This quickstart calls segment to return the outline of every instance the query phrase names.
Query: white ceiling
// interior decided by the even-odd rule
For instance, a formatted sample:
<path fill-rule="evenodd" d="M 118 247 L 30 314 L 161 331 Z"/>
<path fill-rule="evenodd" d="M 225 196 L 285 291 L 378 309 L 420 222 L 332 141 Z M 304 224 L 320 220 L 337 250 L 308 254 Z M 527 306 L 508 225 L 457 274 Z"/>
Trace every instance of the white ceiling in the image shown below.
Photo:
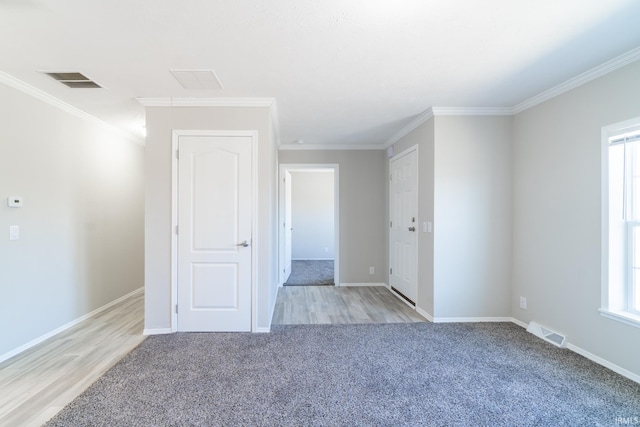
<path fill-rule="evenodd" d="M 277 99 L 282 145 L 301 139 L 311 145 L 381 145 L 429 107 L 511 107 L 640 45 L 640 1 L 634 0 L 403 0 L 0 0 L 0 70 L 134 135 L 141 135 L 145 109 L 135 98 L 193 97 L 206 98 L 273 98 Z M 224 88 L 213 90 L 186 90 L 174 78 L 169 69 L 214 69 Z M 69 89 L 39 71 L 81 71 L 105 89 Z"/>

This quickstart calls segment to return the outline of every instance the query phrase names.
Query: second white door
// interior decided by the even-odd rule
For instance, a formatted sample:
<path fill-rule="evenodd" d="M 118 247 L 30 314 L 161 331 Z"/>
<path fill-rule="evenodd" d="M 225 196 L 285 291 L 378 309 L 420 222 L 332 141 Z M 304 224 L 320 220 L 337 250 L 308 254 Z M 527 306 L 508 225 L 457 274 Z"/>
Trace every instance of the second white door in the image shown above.
<path fill-rule="evenodd" d="M 292 183 L 292 177 L 290 171 L 284 171 L 284 205 L 285 203 L 284 214 L 283 228 L 284 234 L 284 267 L 282 283 L 285 283 L 291 275 L 292 263 Z"/>
<path fill-rule="evenodd" d="M 417 205 L 417 189 L 418 183 L 417 152 L 415 149 L 390 159 L 390 275 L 390 285 L 395 292 L 414 306 L 417 300 L 417 240 L 418 228 Z"/>

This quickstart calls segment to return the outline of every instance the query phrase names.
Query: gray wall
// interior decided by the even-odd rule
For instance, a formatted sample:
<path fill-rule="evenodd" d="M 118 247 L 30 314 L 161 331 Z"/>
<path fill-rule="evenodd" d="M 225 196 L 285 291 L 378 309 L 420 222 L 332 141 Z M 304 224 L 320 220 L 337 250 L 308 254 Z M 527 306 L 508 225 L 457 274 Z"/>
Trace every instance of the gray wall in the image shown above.
<path fill-rule="evenodd" d="M 393 148 L 396 155 L 416 145 L 419 153 L 418 216 L 419 231 L 418 240 L 418 296 L 417 307 L 438 320 L 455 318 L 484 317 L 510 317 L 511 225 L 511 117 L 438 116 L 431 118 L 395 143 Z M 433 233 L 423 232 L 423 222 L 433 222 Z"/>
<path fill-rule="evenodd" d="M 511 186 L 511 117 L 486 116 L 480 117 L 459 116 L 451 117 L 436 116 L 435 121 L 435 153 L 434 284 L 434 318 L 481 317 L 510 317 L 511 232 L 512 215 Z"/>
<path fill-rule="evenodd" d="M 85 120 L 0 83 L 0 116 L 3 120 L 0 132 L 0 263 L 0 356 L 13 350 L 143 286 L 143 191 L 144 149 L 98 124 Z M 7 208 L 7 196 L 21 196 L 25 199 L 23 208 Z M 9 225 L 20 225 L 20 240 L 8 241 Z"/>
<path fill-rule="evenodd" d="M 269 328 L 271 320 L 271 312 L 274 306 L 277 283 L 277 212 L 276 168 L 277 158 L 269 108 L 262 107 L 147 107 L 147 124 L 145 230 L 146 249 L 145 256 L 145 330 L 163 330 L 171 327 L 171 237 L 172 130 L 258 130 L 258 222 L 257 293 L 257 328 Z"/>
<path fill-rule="evenodd" d="M 291 172 L 292 182 L 292 259 L 334 259 L 334 172 L 310 171 Z"/>
<path fill-rule="evenodd" d="M 514 245 L 512 314 L 524 323 L 533 320 L 568 335 L 569 342 L 640 376 L 640 329 L 601 316 L 597 310 L 601 305 L 601 214 L 601 127 L 640 116 L 640 62 L 636 62 L 518 114 L 514 119 L 513 173 L 514 185 Z M 519 309 L 518 296 L 525 296 L 528 300 L 528 310 Z"/>
<path fill-rule="evenodd" d="M 340 242 L 339 279 L 341 283 L 386 283 L 388 264 L 386 255 L 385 178 L 385 152 L 381 150 L 341 150 L 325 151 L 303 150 L 279 151 L 279 164 L 339 164 L 339 190 Z M 375 275 L 369 275 L 369 266 L 375 267 Z"/>

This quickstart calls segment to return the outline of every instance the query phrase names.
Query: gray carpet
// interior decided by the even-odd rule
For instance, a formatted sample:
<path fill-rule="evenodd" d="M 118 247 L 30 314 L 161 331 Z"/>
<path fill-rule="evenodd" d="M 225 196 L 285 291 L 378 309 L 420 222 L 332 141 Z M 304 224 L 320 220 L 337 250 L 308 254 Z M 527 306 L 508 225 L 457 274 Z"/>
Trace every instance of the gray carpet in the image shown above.
<path fill-rule="evenodd" d="M 553 347 L 512 324 L 447 324 L 413 323 L 405 324 L 278 326 L 271 334 L 185 333 L 149 337 L 46 425 L 51 426 L 424 426 L 558 426 L 617 425 L 623 417 L 640 417 L 640 386 L 570 351 Z"/>
<path fill-rule="evenodd" d="M 284 286 L 308 286 L 312 285 L 319 286 L 325 286 L 334 285 L 334 260 L 294 260 L 292 263 L 292 271 L 290 276 Z"/>

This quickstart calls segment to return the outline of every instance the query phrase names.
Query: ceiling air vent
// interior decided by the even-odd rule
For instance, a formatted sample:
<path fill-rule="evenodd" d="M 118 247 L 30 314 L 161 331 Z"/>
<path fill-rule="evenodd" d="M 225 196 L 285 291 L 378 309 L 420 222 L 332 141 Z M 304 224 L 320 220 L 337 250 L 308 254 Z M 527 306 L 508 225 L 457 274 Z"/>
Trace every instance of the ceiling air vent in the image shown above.
<path fill-rule="evenodd" d="M 214 70 L 179 70 L 174 69 L 169 70 L 184 89 L 217 90 L 223 89 L 223 86 Z"/>
<path fill-rule="evenodd" d="M 102 87 L 81 73 L 77 72 L 46 72 L 44 73 L 63 84 L 71 88 L 100 88 Z"/>

